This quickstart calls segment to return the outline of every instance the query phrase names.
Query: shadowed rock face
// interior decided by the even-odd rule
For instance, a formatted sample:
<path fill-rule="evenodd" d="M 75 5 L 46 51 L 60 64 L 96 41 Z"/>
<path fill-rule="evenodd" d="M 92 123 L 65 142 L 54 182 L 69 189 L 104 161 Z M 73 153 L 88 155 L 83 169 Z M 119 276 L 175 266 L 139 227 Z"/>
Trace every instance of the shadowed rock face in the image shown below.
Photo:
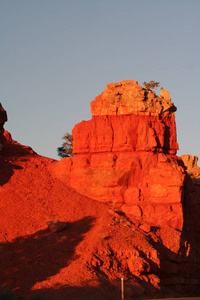
<path fill-rule="evenodd" d="M 4 133 L 4 127 L 3 127 L 5 122 L 7 121 L 7 114 L 3 107 L 2 106 L 1 102 L 0 105 L 0 153 L 2 152 L 4 141 L 5 139 L 3 135 Z"/>
<path fill-rule="evenodd" d="M 7 114 L 0 102 L 0 155 L 9 155 L 7 156 L 18 155 L 31 154 L 35 153 L 30 147 L 22 145 L 13 140 L 12 139 L 11 135 L 8 131 L 4 130 L 4 123 L 8 120 L 7 118 Z"/>
<path fill-rule="evenodd" d="M 181 157 L 187 170 L 187 172 L 191 177 L 195 183 L 199 183 L 200 186 L 200 167 L 197 166 L 198 157 L 186 154 L 187 155 L 182 155 Z"/>
<path fill-rule="evenodd" d="M 2 106 L 1 102 L 0 105 L 0 128 L 3 128 L 4 123 L 7 121 L 7 114 L 3 107 Z"/>

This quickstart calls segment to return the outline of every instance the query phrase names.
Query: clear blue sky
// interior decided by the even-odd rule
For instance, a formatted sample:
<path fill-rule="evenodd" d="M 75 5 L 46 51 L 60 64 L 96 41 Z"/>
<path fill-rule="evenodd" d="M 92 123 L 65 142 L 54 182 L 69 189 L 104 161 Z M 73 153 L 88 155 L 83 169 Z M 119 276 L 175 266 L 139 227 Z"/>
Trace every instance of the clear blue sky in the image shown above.
<path fill-rule="evenodd" d="M 129 79 L 137 80 L 141 84 L 145 81 L 155 80 L 160 82 L 165 89 L 169 90 L 173 101 L 178 109 L 176 113 L 177 135 L 180 150 L 177 155 L 188 154 L 196 155 L 200 158 L 200 98 L 199 94 L 200 84 L 200 0 L 116 0 L 27 0 L 0 0 L 0 101 L 7 112 L 9 119 L 5 126 L 15 140 L 25 145 L 29 145 L 40 155 L 59 159 L 56 150 L 62 143 L 62 137 L 66 132 L 70 132 L 76 123 L 90 119 L 90 102 L 106 88 L 106 83 Z"/>

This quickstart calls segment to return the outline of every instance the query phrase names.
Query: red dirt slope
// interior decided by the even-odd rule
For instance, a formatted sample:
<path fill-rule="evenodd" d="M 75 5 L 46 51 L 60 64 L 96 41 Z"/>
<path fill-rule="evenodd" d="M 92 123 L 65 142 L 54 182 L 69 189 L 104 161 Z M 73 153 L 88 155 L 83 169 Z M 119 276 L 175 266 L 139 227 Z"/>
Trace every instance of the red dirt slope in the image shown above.
<path fill-rule="evenodd" d="M 120 299 L 120 280 L 124 277 L 125 287 L 125 300 L 164 296 L 189 295 L 198 295 L 200 291 L 199 283 L 200 279 L 200 211 L 199 186 L 195 186 L 198 182 L 193 182 L 187 173 L 182 160 L 175 155 L 178 145 L 176 140 L 175 107 L 168 92 L 162 89 L 160 96 L 139 86 L 136 81 L 124 81 L 107 85 L 107 89 L 91 103 L 92 121 L 78 123 L 73 130 L 75 156 L 57 161 L 37 155 L 31 148 L 17 144 L 3 128 L 8 116 L 0 104 L 0 283 L 12 289 L 24 299 L 29 299 L 38 292 L 44 300 L 62 299 L 113 300 Z"/>
<path fill-rule="evenodd" d="M 180 276 L 184 277 L 181 268 L 177 266 L 187 253 L 180 253 L 181 233 L 166 225 L 160 228 L 147 223 L 141 224 L 131 216 L 126 216 L 116 208 L 112 208 L 107 205 L 80 195 L 58 179 L 54 172 L 56 161 L 36 155 L 28 154 L 24 156 L 1 156 L 0 161 L 1 178 L 0 237 L 1 241 L 0 248 L 1 260 L 0 282 L 12 289 L 18 294 L 29 300 L 30 295 L 37 293 L 42 295 L 43 299 L 120 299 L 120 278 L 123 277 L 125 281 L 126 293 L 133 298 L 162 294 L 171 295 L 181 292 L 179 283 L 175 288 L 174 276 L 180 280 Z M 54 233 L 48 229 L 47 222 L 50 219 L 66 222 L 66 227 L 63 231 Z M 167 244 L 163 245 L 163 241 L 167 240 Z"/>
<path fill-rule="evenodd" d="M 119 299 L 120 278 L 124 277 L 127 286 L 136 285 L 131 292 L 128 288 L 129 295 L 132 291 L 136 295 L 144 291 L 144 287 L 151 291 L 155 289 L 144 275 L 144 280 L 136 278 L 143 270 L 150 268 L 151 263 L 156 270 L 160 264 L 157 252 L 149 242 L 149 238 L 153 239 L 155 235 L 147 238 L 144 232 L 138 228 L 137 222 L 117 213 L 104 204 L 82 196 L 78 194 L 53 176 L 52 167 L 56 162 L 50 159 L 35 155 L 28 155 L 19 157 L 9 156 L 10 157 L 1 156 L 0 163 L 1 176 L 0 180 L 1 186 L 0 194 L 1 198 L 0 238 L 1 262 L 0 282 L 12 289 L 27 299 L 29 294 L 40 293 L 44 299 Z M 66 222 L 66 227 L 63 231 L 54 233 L 49 230 L 46 223 L 50 219 L 55 219 Z M 132 278 L 128 278 L 129 269 L 134 270 L 135 274 Z M 152 274 L 152 282 L 160 280 Z M 145 257 L 151 252 L 151 257 Z M 138 258 L 143 253 L 144 258 Z"/>

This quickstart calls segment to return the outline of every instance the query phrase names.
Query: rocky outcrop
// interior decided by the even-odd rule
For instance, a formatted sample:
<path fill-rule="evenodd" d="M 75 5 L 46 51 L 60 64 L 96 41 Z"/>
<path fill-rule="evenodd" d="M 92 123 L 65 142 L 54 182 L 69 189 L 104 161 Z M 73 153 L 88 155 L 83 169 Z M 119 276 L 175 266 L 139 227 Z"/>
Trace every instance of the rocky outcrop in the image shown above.
<path fill-rule="evenodd" d="M 199 175 L 195 157 L 180 158 L 175 155 L 178 145 L 176 140 L 175 107 L 171 100 L 170 94 L 162 88 L 160 97 L 150 90 L 143 89 L 136 81 L 123 81 L 107 85 L 106 90 L 91 103 L 92 119 L 78 124 L 73 128 L 74 148 L 74 156 L 57 161 L 35 155 L 21 156 L 32 153 L 30 148 L 22 146 L 13 140 L 8 132 L 4 131 L 5 113 L 2 108 L 2 123 L 3 150 L 0 156 L 0 179 L 2 204 L 0 234 L 2 254 L 5 258 L 2 262 L 1 282 L 21 291 L 23 287 L 26 294 L 34 289 L 47 293 L 47 299 L 59 298 L 58 294 L 60 286 L 63 293 L 60 299 L 72 297 L 71 288 L 75 286 L 80 299 L 80 288 L 88 287 L 88 296 L 82 298 L 94 299 L 92 287 L 100 287 L 99 291 L 106 287 L 110 291 L 114 282 L 119 289 L 119 279 L 123 277 L 126 282 L 126 287 L 133 289 L 132 295 L 139 298 L 160 296 L 195 295 L 200 292 L 200 244 L 200 198 L 197 186 L 190 177 Z M 66 277 L 72 279 L 66 288 Z M 30 270 L 35 270 L 31 276 L 26 276 Z M 26 262 L 28 269 L 24 268 L 22 261 Z M 54 295 L 55 285 L 59 286 Z M 9 276 L 12 269 L 12 278 Z"/>
<path fill-rule="evenodd" d="M 2 106 L 1 102 L 0 105 L 0 153 L 1 153 L 3 149 L 3 145 L 5 141 L 4 132 L 4 124 L 7 120 L 7 114 L 3 107 Z"/>
<path fill-rule="evenodd" d="M 77 191 L 81 194 L 106 203 L 121 215 L 138 224 L 139 229 L 148 234 L 149 242 L 153 245 L 159 258 L 159 267 L 155 270 L 155 264 L 151 262 L 146 270 L 144 260 L 150 262 L 154 254 L 151 249 L 147 254 L 141 251 L 128 266 L 129 272 L 135 276 L 165 290 L 181 293 L 186 293 L 190 290 L 197 291 L 196 283 L 199 279 L 200 264 L 198 246 L 195 241 L 199 239 L 198 231 L 200 227 L 198 219 L 199 212 L 197 194 L 193 184 L 180 157 L 175 156 L 178 146 L 176 138 L 175 107 L 167 90 L 161 89 L 161 95 L 157 96 L 154 92 L 143 88 L 135 81 L 120 81 L 122 82 L 108 84 L 104 92 L 91 103 L 92 120 L 83 121 L 75 126 L 72 132 L 73 136 L 74 157 L 62 159 L 54 170 L 62 180 L 64 175 L 66 181 Z M 123 254 L 117 261 L 123 260 Z"/>
<path fill-rule="evenodd" d="M 0 102 L 0 155 L 8 155 L 6 156 L 19 155 L 31 154 L 35 153 L 32 149 L 31 147 L 25 146 L 24 146 L 13 140 L 10 133 L 4 129 L 4 125 L 7 120 L 7 114 Z"/>
<path fill-rule="evenodd" d="M 5 110 L 3 108 L 1 102 L 0 104 L 0 129 L 4 129 L 3 128 L 4 123 L 7 121 L 7 114 Z"/>
<path fill-rule="evenodd" d="M 134 114 L 157 115 L 161 115 L 165 112 L 172 112 L 176 111 L 176 108 L 172 102 L 168 91 L 166 91 L 161 87 L 161 95 L 157 96 L 154 91 L 145 89 L 140 86 L 137 81 L 129 80 L 124 80 L 117 83 L 111 83 L 106 85 L 107 87 L 102 94 L 95 98 L 95 100 L 90 103 L 92 116 L 102 116 L 115 115 L 113 116 L 121 115 Z"/>
<path fill-rule="evenodd" d="M 74 153 L 78 154 L 83 153 L 121 152 L 146 151 L 158 152 L 162 152 L 170 154 L 175 154 L 178 147 L 176 140 L 176 131 L 174 115 L 165 115 L 162 117 L 153 115 L 141 115 L 129 114 L 131 115 L 107 116 L 95 116 L 89 121 L 84 121 L 76 125 L 73 130 L 74 143 L 73 143 Z"/>
<path fill-rule="evenodd" d="M 193 180 L 193 182 L 200 185 L 200 167 L 198 166 L 197 165 L 198 158 L 199 157 L 186 154 L 187 155 L 182 155 L 181 158 L 183 161 L 186 168 L 187 172 Z"/>
<path fill-rule="evenodd" d="M 163 89 L 162 96 L 157 96 L 154 91 L 144 89 L 135 81 L 128 80 L 117 83 L 107 84 L 106 90 L 91 103 L 92 120 L 86 122 L 84 121 L 76 125 L 73 131 L 74 141 L 73 145 L 74 149 L 74 153 L 87 153 L 137 151 L 154 151 L 175 154 L 178 149 L 178 145 L 176 141 L 176 130 L 174 114 L 176 108 L 170 99 L 169 93 Z"/>
<path fill-rule="evenodd" d="M 103 93 L 91 102 L 92 119 L 88 121 L 83 121 L 75 126 L 72 132 L 73 136 L 73 148 L 76 155 L 70 159 L 65 159 L 66 175 L 72 187 L 82 194 L 103 202 L 117 203 L 126 214 L 130 214 L 142 220 L 148 220 L 157 226 L 167 222 L 171 227 L 181 230 L 183 225 L 183 215 L 182 204 L 184 196 L 183 189 L 185 174 L 179 158 L 175 156 L 178 145 L 176 140 L 175 107 L 171 101 L 169 93 L 163 89 L 160 96 L 156 95 L 154 91 L 144 89 L 135 81 L 128 80 L 109 84 Z"/>

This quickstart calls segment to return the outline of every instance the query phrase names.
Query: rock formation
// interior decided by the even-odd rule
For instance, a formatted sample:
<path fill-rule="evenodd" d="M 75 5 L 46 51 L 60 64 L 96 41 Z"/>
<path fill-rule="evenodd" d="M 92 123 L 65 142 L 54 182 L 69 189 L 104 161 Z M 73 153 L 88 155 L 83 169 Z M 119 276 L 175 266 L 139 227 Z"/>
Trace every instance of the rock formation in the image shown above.
<path fill-rule="evenodd" d="M 186 154 L 187 155 L 182 155 L 181 158 L 184 164 L 186 171 L 188 175 L 185 181 L 186 183 L 186 189 L 190 199 L 192 199 L 192 202 L 194 202 L 196 207 L 199 207 L 200 205 L 200 167 L 197 166 L 198 157 Z"/>
<path fill-rule="evenodd" d="M 187 172 L 193 180 L 193 182 L 200 185 L 200 167 L 197 166 L 198 157 L 196 156 L 189 155 L 185 154 L 187 155 L 182 155 L 181 158 L 183 161 L 186 168 Z"/>
<path fill-rule="evenodd" d="M 75 126 L 72 132 L 73 136 L 73 150 L 76 155 L 65 160 L 66 168 L 66 174 L 72 187 L 82 194 L 103 202 L 116 203 L 125 212 L 143 220 L 147 220 L 157 226 L 167 222 L 171 227 L 181 230 L 183 225 L 183 215 L 182 204 L 184 196 L 183 187 L 185 177 L 183 168 L 180 164 L 180 159 L 175 155 L 178 148 L 176 137 L 175 112 L 176 108 L 171 101 L 169 93 L 163 89 L 161 95 L 157 96 L 154 91 L 144 89 L 135 81 L 128 80 L 109 84 L 103 93 L 91 102 L 92 119 L 88 121 L 83 121 Z"/>
<path fill-rule="evenodd" d="M 13 140 L 10 133 L 4 129 L 4 125 L 6 121 L 7 123 L 7 114 L 3 107 L 2 106 L 1 102 L 0 105 L 0 155 L 17 155 L 32 154 L 35 152 L 28 146 L 24 146 Z"/>
<path fill-rule="evenodd" d="M 4 135 L 4 124 L 7 120 L 7 115 L 6 111 L 3 108 L 1 102 L 0 105 L 0 154 L 3 148 L 3 145 L 5 140 Z"/>
<path fill-rule="evenodd" d="M 37 155 L 28 147 L 23 146 L 12 140 L 11 135 L 2 128 L 8 117 L 1 105 L 0 110 L 0 141 L 2 145 L 0 156 L 1 215 L 0 226 L 1 267 L 0 282 L 16 291 L 28 300 L 32 293 L 42 293 L 45 299 L 101 299 L 109 300 L 119 298 L 120 279 L 124 277 L 126 297 L 139 298 L 165 296 L 196 295 L 200 293 L 199 283 L 200 279 L 200 192 L 198 183 L 199 169 L 196 164 L 198 158 L 190 156 L 176 157 L 178 146 L 176 139 L 175 108 L 168 91 L 162 88 L 159 97 L 153 91 L 144 89 L 135 81 L 122 81 L 118 83 L 108 84 L 104 92 L 91 103 L 92 119 L 78 124 L 73 128 L 74 156 L 57 161 Z"/>
<path fill-rule="evenodd" d="M 66 181 L 77 191 L 81 194 L 106 203 L 118 209 L 131 219 L 138 222 L 140 229 L 150 234 L 155 233 L 158 239 L 152 241 L 158 252 L 160 269 L 165 270 L 159 277 L 160 283 L 164 288 L 179 291 L 197 290 L 195 287 L 200 269 L 200 264 L 198 248 L 195 241 L 199 239 L 198 234 L 200 226 L 198 218 L 199 210 L 199 195 L 186 171 L 182 158 L 176 156 L 177 148 L 175 114 L 176 108 L 172 102 L 169 92 L 161 88 L 161 95 L 157 96 L 154 91 L 144 89 L 135 81 L 128 80 L 109 84 L 103 93 L 97 97 L 91 103 L 92 120 L 83 121 L 75 126 L 72 132 L 74 157 L 64 158 L 58 164 L 56 174 L 61 177 L 65 176 Z M 136 275 L 141 279 L 144 269 Z M 135 275 L 134 266 L 128 270 Z M 151 267 L 147 274 L 155 271 Z M 156 287 L 156 276 L 152 281 Z M 140 257 L 134 261 L 139 264 Z"/>
<path fill-rule="evenodd" d="M 5 110 L 3 108 L 1 102 L 0 104 L 0 128 L 1 132 L 2 132 L 4 124 L 7 120 L 7 114 Z"/>

